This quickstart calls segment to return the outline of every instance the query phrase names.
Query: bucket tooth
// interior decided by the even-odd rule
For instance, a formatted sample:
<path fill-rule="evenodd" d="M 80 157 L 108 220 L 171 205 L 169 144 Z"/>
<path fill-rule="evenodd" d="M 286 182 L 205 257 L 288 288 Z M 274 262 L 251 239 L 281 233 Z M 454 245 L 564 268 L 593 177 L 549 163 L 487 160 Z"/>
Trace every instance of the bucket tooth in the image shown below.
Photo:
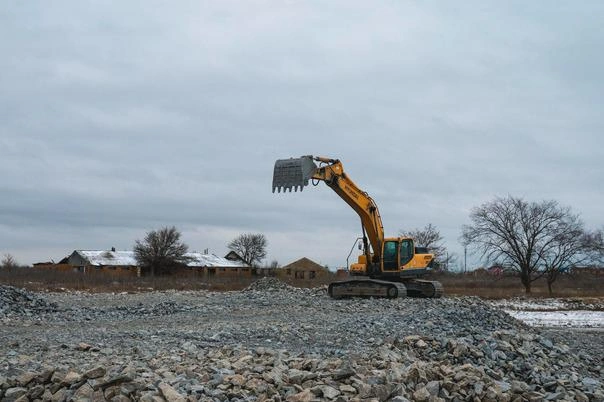
<path fill-rule="evenodd" d="M 299 158 L 282 159 L 275 162 L 272 187 L 273 194 L 277 189 L 277 192 L 296 191 L 302 191 L 314 174 L 317 168 L 313 160 L 313 156 L 303 156 Z"/>

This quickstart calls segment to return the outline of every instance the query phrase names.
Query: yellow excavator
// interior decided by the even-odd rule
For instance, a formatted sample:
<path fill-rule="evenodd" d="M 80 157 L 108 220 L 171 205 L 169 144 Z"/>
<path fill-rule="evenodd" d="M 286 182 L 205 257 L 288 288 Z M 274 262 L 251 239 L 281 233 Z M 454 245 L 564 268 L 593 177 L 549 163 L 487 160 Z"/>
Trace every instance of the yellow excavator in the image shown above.
<path fill-rule="evenodd" d="M 298 158 L 280 159 L 275 162 L 272 186 L 272 192 L 300 191 L 311 182 L 315 185 L 322 181 L 344 200 L 360 216 L 363 235 L 363 253 L 358 257 L 358 261 L 348 266 L 351 279 L 329 283 L 328 293 L 332 298 L 355 297 L 379 297 L 392 298 L 408 296 L 415 297 L 438 298 L 443 294 L 443 286 L 437 281 L 418 279 L 428 273 L 434 258 L 427 250 L 415 246 L 412 237 L 397 237 L 385 238 L 381 217 L 377 206 L 373 199 L 353 182 L 344 171 L 342 163 L 337 159 L 309 155 Z"/>

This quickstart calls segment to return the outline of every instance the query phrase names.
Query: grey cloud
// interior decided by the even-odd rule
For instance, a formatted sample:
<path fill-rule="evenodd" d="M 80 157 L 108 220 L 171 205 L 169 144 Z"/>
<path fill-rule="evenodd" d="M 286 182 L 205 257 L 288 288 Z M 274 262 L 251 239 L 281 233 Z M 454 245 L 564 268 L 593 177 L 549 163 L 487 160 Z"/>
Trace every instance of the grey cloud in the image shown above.
<path fill-rule="evenodd" d="M 603 35 L 598 17 L 604 10 L 598 1 L 561 6 L 543 2 L 474 2 L 459 4 L 311 3 L 284 2 L 279 4 L 214 2 L 94 4 L 89 3 L 13 4 L 0 10 L 0 69 L 0 173 L 0 252 L 11 252 L 27 263 L 46 258 L 35 250 L 47 250 L 45 237 L 35 234 L 60 229 L 65 234 L 51 247 L 78 248 L 82 233 L 90 233 L 86 241 L 104 246 L 111 230 L 119 226 L 123 242 L 157 226 L 175 224 L 197 241 L 217 249 L 239 231 L 262 231 L 275 237 L 268 255 L 285 263 L 304 254 L 335 266 L 359 232 L 360 224 L 353 212 L 324 185 L 300 193 L 273 195 L 270 186 L 274 159 L 314 154 L 340 158 L 353 180 L 377 199 L 389 235 L 430 222 L 442 229 L 451 250 L 459 250 L 457 236 L 470 208 L 498 195 L 512 194 L 534 199 L 553 198 L 573 207 L 594 227 L 602 224 L 599 207 L 604 201 L 598 185 L 604 175 L 601 130 Z M 13 235 L 27 227 L 27 236 Z"/>

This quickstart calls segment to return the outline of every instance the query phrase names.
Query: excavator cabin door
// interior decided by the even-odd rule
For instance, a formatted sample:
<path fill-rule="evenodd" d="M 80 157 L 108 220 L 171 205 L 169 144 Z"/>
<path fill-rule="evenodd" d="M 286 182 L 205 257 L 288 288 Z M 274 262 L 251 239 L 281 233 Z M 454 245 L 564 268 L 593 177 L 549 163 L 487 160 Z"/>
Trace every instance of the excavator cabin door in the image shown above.
<path fill-rule="evenodd" d="M 402 239 L 400 243 L 399 254 L 400 261 L 399 262 L 399 266 L 401 268 L 412 260 L 414 251 L 414 245 L 412 239 Z"/>
<path fill-rule="evenodd" d="M 383 271 L 394 271 L 398 270 L 398 260 L 399 246 L 398 241 L 385 241 L 383 251 Z"/>

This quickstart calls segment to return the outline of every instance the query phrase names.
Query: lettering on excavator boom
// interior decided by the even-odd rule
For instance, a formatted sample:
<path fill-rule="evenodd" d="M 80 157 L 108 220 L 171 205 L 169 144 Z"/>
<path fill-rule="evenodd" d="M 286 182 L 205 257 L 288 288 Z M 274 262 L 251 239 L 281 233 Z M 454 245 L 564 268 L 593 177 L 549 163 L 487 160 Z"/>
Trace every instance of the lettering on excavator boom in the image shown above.
<path fill-rule="evenodd" d="M 354 189 L 349 186 L 345 184 L 344 187 L 344 188 L 349 194 L 349 195 L 357 200 L 359 199 L 359 195 Z"/>

